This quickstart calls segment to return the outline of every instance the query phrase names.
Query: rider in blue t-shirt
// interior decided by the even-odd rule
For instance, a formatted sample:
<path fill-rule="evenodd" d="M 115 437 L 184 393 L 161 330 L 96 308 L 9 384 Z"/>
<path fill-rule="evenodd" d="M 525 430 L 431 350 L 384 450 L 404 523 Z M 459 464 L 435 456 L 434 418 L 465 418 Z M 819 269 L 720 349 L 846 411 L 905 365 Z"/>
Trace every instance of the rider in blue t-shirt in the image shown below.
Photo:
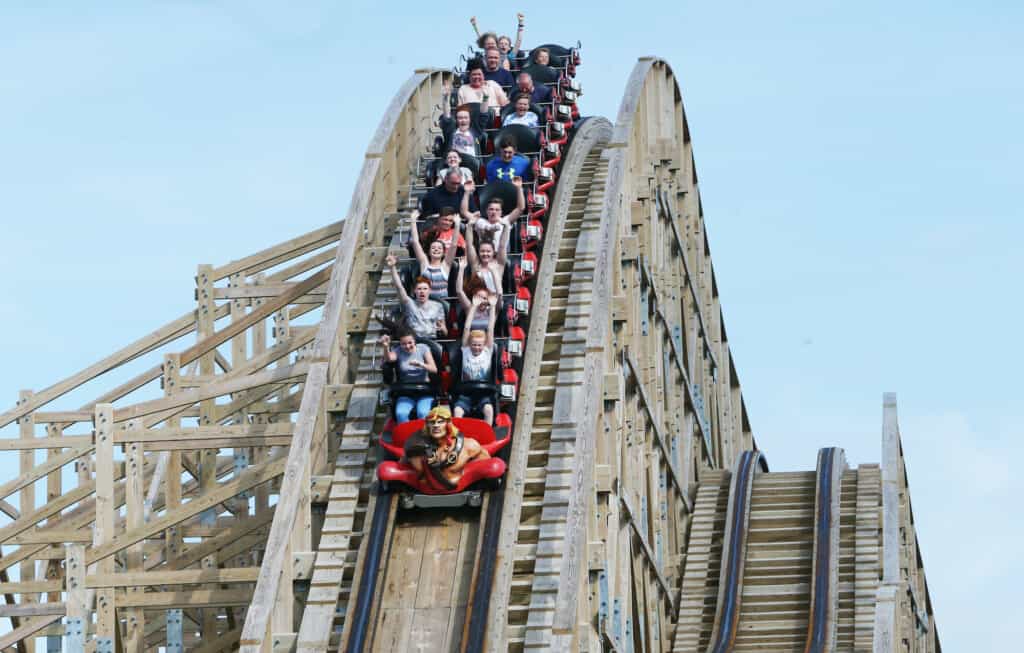
<path fill-rule="evenodd" d="M 516 153 L 516 147 L 513 141 L 505 141 L 499 145 L 500 157 L 492 159 L 487 165 L 486 178 L 488 182 L 499 180 L 511 182 L 516 177 L 529 181 L 531 166 L 529 158 Z"/>

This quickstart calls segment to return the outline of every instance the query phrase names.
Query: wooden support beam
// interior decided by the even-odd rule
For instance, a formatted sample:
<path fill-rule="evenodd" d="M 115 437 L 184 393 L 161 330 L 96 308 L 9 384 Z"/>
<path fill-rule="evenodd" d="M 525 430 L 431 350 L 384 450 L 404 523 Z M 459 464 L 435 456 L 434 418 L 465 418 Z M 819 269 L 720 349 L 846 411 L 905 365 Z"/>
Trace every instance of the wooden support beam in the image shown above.
<path fill-rule="evenodd" d="M 4 605 L 0 605 L 0 618 L 5 618 L 13 616 L 21 617 L 58 616 L 63 616 L 65 613 L 65 605 L 62 603 L 39 603 L 31 602 L 12 606 Z"/>
<path fill-rule="evenodd" d="M 125 443 L 125 509 L 126 513 L 125 530 L 131 530 L 141 527 L 145 523 L 144 446 L 141 442 Z M 125 612 L 124 641 L 124 649 L 126 653 L 145 653 L 145 615 L 143 610 L 129 607 Z M 144 560 L 144 548 L 141 542 L 128 548 L 125 563 L 130 574 L 142 572 Z M 129 588 L 127 594 L 130 599 L 142 594 L 142 590 L 138 588 Z"/>
<path fill-rule="evenodd" d="M 310 449 L 328 372 L 326 363 L 315 363 L 310 368 L 305 387 L 299 417 L 296 423 L 293 445 L 290 449 L 281 490 L 255 594 L 247 614 L 241 640 L 241 651 L 251 653 L 256 653 L 261 643 L 268 635 L 271 613 L 280 590 L 281 576 L 291 542 L 293 529 L 299 517 L 298 513 L 304 494 L 308 502 L 309 487 L 302 487 L 298 480 L 308 477 Z"/>
<path fill-rule="evenodd" d="M 253 595 L 251 590 L 245 589 L 223 590 L 190 589 L 185 591 L 169 592 L 157 592 L 135 593 L 117 592 L 118 604 L 127 607 L 132 607 L 152 609 L 243 607 L 248 605 Z"/>
<path fill-rule="evenodd" d="M 38 449 L 56 450 L 81 447 L 84 443 L 91 443 L 91 436 L 58 436 L 56 437 L 22 438 L 0 439 L 0 451 L 40 450 Z"/>
<path fill-rule="evenodd" d="M 20 483 L 19 512 L 23 515 L 33 513 L 36 508 L 36 495 L 34 483 Z M 23 480 L 26 476 L 31 476 L 35 467 L 35 458 L 36 452 L 32 450 L 22 450 L 19 455 L 19 475 Z M 19 439 L 34 439 L 36 435 L 35 416 L 31 413 L 19 418 Z M 19 565 L 19 580 L 30 581 L 36 580 L 36 563 L 32 560 L 26 560 Z M 32 390 L 23 390 L 19 392 L 18 405 L 26 404 L 32 401 L 33 394 Z M 37 594 L 23 594 L 22 599 L 23 607 L 28 607 L 39 599 Z M 35 646 L 34 641 L 29 641 L 24 644 L 25 653 L 35 653 Z M 11 616 L 40 616 L 38 615 L 18 615 L 12 614 Z M 13 610 L 19 606 L 7 606 Z"/>
<path fill-rule="evenodd" d="M 93 549 L 101 548 L 114 539 L 115 533 L 114 478 L 113 450 L 114 408 L 111 404 L 99 404 L 95 409 L 94 421 L 96 456 L 95 500 L 96 512 L 93 536 Z M 96 635 L 98 643 L 107 640 L 113 644 L 118 626 L 115 610 L 115 598 L 113 590 L 105 589 L 96 593 Z M 98 573 L 114 573 L 114 559 L 98 559 L 90 560 L 86 557 L 86 564 L 100 563 L 95 568 Z"/>
<path fill-rule="evenodd" d="M 188 570 L 132 572 L 122 572 L 110 574 L 101 574 L 86 576 L 85 581 L 88 588 L 98 588 L 147 587 L 183 585 L 216 584 L 255 583 L 258 576 L 258 568 L 252 567 L 242 568 L 223 568 Z"/>

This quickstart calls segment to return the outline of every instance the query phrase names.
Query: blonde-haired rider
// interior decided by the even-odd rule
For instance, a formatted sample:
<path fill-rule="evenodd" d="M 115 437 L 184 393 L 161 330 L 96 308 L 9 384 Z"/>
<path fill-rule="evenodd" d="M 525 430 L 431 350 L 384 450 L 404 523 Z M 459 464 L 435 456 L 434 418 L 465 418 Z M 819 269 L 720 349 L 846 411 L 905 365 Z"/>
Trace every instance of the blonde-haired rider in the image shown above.
<path fill-rule="evenodd" d="M 472 325 L 477 312 L 485 300 L 478 294 L 473 297 L 471 306 L 466 315 L 462 339 L 462 382 L 491 382 L 492 357 L 494 344 L 494 332 L 497 313 L 497 295 L 488 294 L 486 301 L 489 306 L 489 313 L 487 330 L 473 330 Z M 480 393 L 475 395 L 461 394 L 456 397 L 454 407 L 455 416 L 460 417 L 473 412 L 482 413 L 483 418 L 488 424 L 493 425 L 495 410 L 493 403 L 493 395 L 489 393 Z"/>

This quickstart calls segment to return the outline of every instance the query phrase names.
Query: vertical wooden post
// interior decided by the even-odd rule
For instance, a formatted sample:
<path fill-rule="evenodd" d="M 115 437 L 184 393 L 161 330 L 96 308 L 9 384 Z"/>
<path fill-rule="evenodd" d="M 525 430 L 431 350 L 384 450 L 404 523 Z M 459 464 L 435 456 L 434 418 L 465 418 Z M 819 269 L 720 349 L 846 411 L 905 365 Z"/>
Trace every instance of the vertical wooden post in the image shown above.
<path fill-rule="evenodd" d="M 266 351 L 267 345 L 266 320 L 262 320 L 252 327 L 252 356 L 258 356 Z M 270 483 L 262 483 L 254 491 L 254 511 L 257 517 L 263 517 L 269 509 L 269 493 Z M 266 447 L 253 447 L 252 452 L 252 460 L 255 465 L 266 460 L 268 451 Z M 255 423 L 264 425 L 268 421 L 265 415 L 258 415 L 253 418 Z M 261 273 L 255 277 L 254 283 L 258 285 L 263 283 L 265 276 Z M 258 308 L 262 301 L 258 298 L 253 300 L 253 309 Z M 273 333 L 274 337 L 278 338 L 275 326 Z"/>
<path fill-rule="evenodd" d="M 181 478 L 182 472 L 181 451 L 170 451 L 168 457 L 164 483 L 165 505 L 166 510 L 171 511 L 181 505 L 182 495 Z M 163 368 L 163 376 L 164 392 L 167 397 L 180 391 L 180 357 L 178 353 L 165 354 Z M 183 543 L 179 526 L 173 526 L 165 531 L 165 556 L 170 569 L 176 569 L 176 559 L 182 552 Z M 166 428 L 174 428 L 180 425 L 180 418 L 172 417 L 166 421 Z"/>
<path fill-rule="evenodd" d="M 67 598 L 66 603 L 66 614 L 65 649 L 66 653 L 84 653 L 88 612 L 85 577 L 85 547 L 81 544 L 66 544 L 65 549 L 65 569 Z"/>
<path fill-rule="evenodd" d="M 144 526 L 144 506 L 145 490 L 143 481 L 144 465 L 144 452 L 142 443 L 138 442 L 125 443 L 125 476 L 126 530 Z M 124 647 L 125 653 L 143 653 L 145 649 L 145 620 L 143 608 L 132 608 L 125 611 L 126 622 Z M 128 548 L 126 562 L 128 572 L 143 572 L 143 541 Z M 144 588 L 132 586 L 126 589 L 127 594 L 141 594 Z M 126 428 L 130 429 L 135 425 L 129 423 Z"/>
<path fill-rule="evenodd" d="M 231 364 L 234 369 L 243 365 L 247 359 L 248 352 L 247 333 L 243 331 L 231 339 Z M 252 463 L 252 448 L 233 448 L 233 454 L 235 473 L 239 474 Z M 238 322 L 246 317 L 249 301 L 241 298 L 231 299 L 230 308 L 230 316 L 232 323 Z M 240 520 L 249 518 L 249 492 L 243 492 L 233 503 L 236 518 Z M 245 275 L 241 272 L 236 272 L 229 277 L 229 286 L 233 288 L 240 288 L 245 282 Z M 248 566 L 252 562 L 251 557 L 242 554 L 233 559 L 232 566 Z M 243 408 L 239 415 L 239 423 L 247 423 L 246 412 Z M 229 613 L 233 616 L 235 612 L 234 608 L 228 608 Z"/>
<path fill-rule="evenodd" d="M 36 509 L 36 498 L 35 483 L 24 488 L 21 492 L 19 509 L 23 515 L 29 514 Z M 19 428 L 19 438 L 35 438 L 35 418 L 33 413 L 29 413 L 18 420 Z M 22 475 L 28 473 L 35 467 L 35 451 L 31 449 L 21 450 L 19 457 L 19 470 Z M 35 561 L 30 559 L 21 563 L 19 567 L 19 581 L 27 582 L 36 580 Z M 18 404 L 28 403 L 35 394 L 30 390 L 20 390 Z M 30 593 L 22 593 L 22 599 L 23 603 L 36 603 L 39 595 Z M 26 653 L 35 653 L 34 639 L 29 639 L 24 642 Z"/>
<path fill-rule="evenodd" d="M 95 504 L 96 508 L 96 519 L 94 524 L 93 545 L 97 546 L 105 544 L 114 538 L 114 480 L 115 476 L 113 454 L 114 410 L 112 404 L 99 404 L 95 406 L 94 419 L 94 437 L 96 452 Z M 98 651 L 109 645 L 112 650 L 117 624 L 115 613 L 115 591 L 109 587 L 96 591 L 96 642 Z M 96 572 L 103 574 L 115 573 L 114 558 L 110 556 L 96 563 Z"/>
<path fill-rule="evenodd" d="M 902 587 L 900 565 L 900 450 L 896 397 L 895 393 L 884 393 L 883 398 L 882 460 L 882 579 L 876 597 L 874 641 L 874 650 L 883 653 L 889 653 L 898 650 L 900 630 L 899 604 Z"/>
<path fill-rule="evenodd" d="M 47 476 L 47 503 L 56 500 L 62 493 L 62 469 L 57 469 Z M 62 577 L 60 560 L 49 560 L 46 569 L 46 579 L 52 581 L 59 581 Z M 47 653 L 60 653 L 62 650 L 61 635 L 47 635 Z M 53 437 L 61 436 L 66 424 L 47 424 L 47 437 Z M 61 599 L 61 591 L 51 592 L 47 595 L 47 603 L 59 603 Z M 51 459 L 61 455 L 61 450 L 49 449 L 47 458 Z M 57 515 L 47 520 L 47 525 L 57 524 L 61 517 Z"/>
<path fill-rule="evenodd" d="M 212 266 L 208 264 L 199 264 L 197 271 L 197 339 L 201 340 L 214 334 L 216 309 L 212 275 Z M 217 449 L 201 449 L 198 454 L 200 473 L 200 495 L 215 488 L 216 482 L 216 469 Z M 202 610 L 202 633 L 204 637 L 215 637 L 217 625 L 216 608 L 207 608 Z M 215 408 L 215 399 L 200 401 L 200 426 L 209 426 L 213 424 Z M 199 358 L 199 374 L 206 377 L 212 377 L 215 373 L 215 351 L 210 351 Z M 200 514 L 200 524 L 204 526 L 215 526 L 217 512 L 214 507 Z M 213 554 L 204 558 L 201 562 L 201 569 L 212 569 L 218 566 L 217 555 Z"/>
<path fill-rule="evenodd" d="M 57 469 L 47 476 L 47 503 L 55 500 L 62 494 L 62 469 Z M 60 560 L 50 560 L 47 565 L 46 574 L 46 580 L 58 580 L 62 577 Z M 47 437 L 53 437 L 61 436 L 66 424 L 47 424 Z M 48 651 L 52 649 L 60 652 L 61 644 L 59 635 L 50 635 L 47 639 L 47 645 Z M 47 602 L 57 603 L 61 601 L 61 592 L 50 592 L 47 596 Z M 48 460 L 61 455 L 62 451 L 51 448 L 48 452 Z M 60 519 L 60 515 L 56 515 L 47 521 L 47 525 L 56 525 Z"/>
<path fill-rule="evenodd" d="M 243 332 L 231 338 L 231 364 L 234 369 L 244 364 L 247 359 L 247 333 Z M 240 298 L 231 299 L 230 308 L 230 317 L 232 322 L 238 322 L 246 317 L 247 300 Z M 233 451 L 236 473 L 241 473 L 250 463 L 250 450 L 246 448 L 235 448 Z M 249 493 L 244 493 L 233 503 L 237 518 L 245 518 L 248 514 L 248 501 Z M 229 285 L 233 288 L 239 288 L 244 284 L 245 276 L 239 272 L 230 276 Z M 239 423 L 246 423 L 246 412 L 244 408 L 239 414 Z"/>

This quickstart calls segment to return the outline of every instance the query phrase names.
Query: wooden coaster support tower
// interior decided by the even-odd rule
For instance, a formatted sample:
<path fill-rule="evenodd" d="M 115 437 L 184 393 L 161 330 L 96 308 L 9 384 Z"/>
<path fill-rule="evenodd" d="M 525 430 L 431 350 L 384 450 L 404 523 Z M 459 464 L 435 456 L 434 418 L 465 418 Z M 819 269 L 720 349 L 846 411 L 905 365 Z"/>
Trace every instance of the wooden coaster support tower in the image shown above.
<path fill-rule="evenodd" d="M 368 283 L 379 275 L 384 248 L 366 247 L 394 226 L 392 216 L 417 154 L 425 147 L 441 90 L 442 72 L 419 70 L 396 94 L 371 144 L 347 219 L 219 267 L 198 266 L 195 309 L 89 367 L 39 392 L 22 391 L 15 406 L 0 415 L 0 427 L 17 422 L 17 436 L 0 441 L 3 452 L 19 451 L 19 475 L 0 486 L 4 499 L 19 492 L 19 507 L 0 502 L 8 523 L 0 525 L 4 600 L 0 613 L 12 626 L 0 638 L 0 649 L 35 650 L 36 638 L 46 637 L 50 649 L 111 651 L 180 650 L 220 651 L 237 648 L 246 619 L 264 626 L 258 638 L 263 648 L 272 647 L 271 630 L 289 633 L 295 601 L 304 599 L 302 580 L 313 568 L 312 534 L 321 532 L 338 441 L 329 437 L 344 419 L 352 395 L 361 399 L 349 348 L 358 348 L 370 318 L 370 306 L 362 301 Z M 49 405 L 63 397 L 90 393 L 94 398 L 75 410 L 52 410 Z M 268 600 L 252 602 L 257 587 Z M 38 488 L 45 488 L 46 501 L 37 499 Z"/>
<path fill-rule="evenodd" d="M 19 461 L 15 478 L 0 481 L 1 618 L 9 621 L 0 648 L 34 653 L 43 637 L 48 651 L 343 651 L 352 640 L 350 616 L 373 523 L 386 538 L 396 532 L 394 503 L 376 493 L 373 440 L 388 415 L 378 400 L 381 388 L 374 307 L 394 296 L 382 265 L 409 199 L 408 189 L 433 138 L 446 71 L 420 69 L 399 89 L 372 138 L 346 219 L 219 267 L 197 266 L 194 307 L 181 317 L 49 388 L 21 392 L 14 406 L 0 415 L 0 450 Z M 545 225 L 506 482 L 501 497 L 481 510 L 497 529 L 490 592 L 473 618 L 474 637 L 445 636 L 453 651 L 702 651 L 715 618 L 714 598 L 732 465 L 745 452 L 756 448 L 724 324 L 700 197 L 690 136 L 678 83 L 666 61 L 644 56 L 628 79 L 616 122 L 595 117 L 577 122 Z M 884 463 L 852 472 L 834 512 L 849 516 L 838 531 L 836 583 L 836 640 L 879 651 L 940 651 L 910 505 L 893 398 L 886 397 Z M 446 554 L 474 580 L 479 577 L 475 522 L 452 520 L 461 540 L 439 525 L 436 540 L 462 542 Z M 389 597 L 389 607 L 402 604 L 401 588 Z M 410 631 L 391 638 L 410 642 Z"/>

